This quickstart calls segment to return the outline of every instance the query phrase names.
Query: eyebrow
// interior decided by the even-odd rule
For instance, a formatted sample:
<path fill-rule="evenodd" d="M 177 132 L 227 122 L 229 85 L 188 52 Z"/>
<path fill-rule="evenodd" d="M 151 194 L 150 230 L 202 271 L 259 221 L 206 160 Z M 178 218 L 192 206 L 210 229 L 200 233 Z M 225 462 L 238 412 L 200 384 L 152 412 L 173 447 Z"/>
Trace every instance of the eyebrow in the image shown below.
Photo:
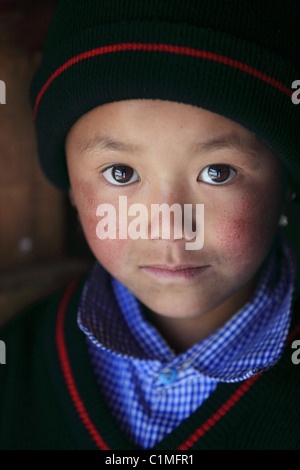
<path fill-rule="evenodd" d="M 264 150 L 264 144 L 259 142 L 253 133 L 250 137 L 247 136 L 242 136 L 236 133 L 230 133 L 213 138 L 205 142 L 199 142 L 196 146 L 197 151 L 206 152 L 227 149 L 233 150 L 236 149 L 243 151 L 247 151 L 255 155 Z"/>
<path fill-rule="evenodd" d="M 80 143 L 80 149 L 83 153 L 87 153 L 91 152 L 95 150 L 106 150 L 122 152 L 126 153 L 127 152 L 136 152 L 142 149 L 138 146 L 124 141 L 117 140 L 109 136 L 96 135 L 95 137 L 88 141 Z"/>
<path fill-rule="evenodd" d="M 226 149 L 235 150 L 237 149 L 244 152 L 246 151 L 252 155 L 256 155 L 264 150 L 264 144 L 257 139 L 253 133 L 251 136 L 242 136 L 236 133 L 230 133 L 215 137 L 207 141 L 194 143 L 191 147 L 192 151 L 201 152 L 205 153 L 206 152 Z M 135 153 L 142 152 L 143 148 L 137 145 L 125 141 L 121 141 L 111 137 L 98 134 L 88 141 L 80 142 L 80 151 L 84 153 L 89 153 L 95 150 L 113 151 L 127 153 L 125 152 Z"/>

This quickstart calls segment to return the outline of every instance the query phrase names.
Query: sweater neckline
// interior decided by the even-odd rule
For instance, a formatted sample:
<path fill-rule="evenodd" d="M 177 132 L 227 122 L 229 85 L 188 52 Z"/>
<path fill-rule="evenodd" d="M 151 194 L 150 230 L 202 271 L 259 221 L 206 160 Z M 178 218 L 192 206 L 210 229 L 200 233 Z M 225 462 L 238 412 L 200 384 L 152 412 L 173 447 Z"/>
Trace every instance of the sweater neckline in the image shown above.
<path fill-rule="evenodd" d="M 58 399 L 62 402 L 62 408 L 66 414 L 66 418 L 81 448 L 107 450 L 143 450 L 138 446 L 134 445 L 120 429 L 108 407 L 96 381 L 86 347 L 85 334 L 78 328 L 76 318 L 77 309 L 84 281 L 70 284 L 65 291 L 58 307 L 56 318 L 52 320 L 52 328 L 47 327 L 46 332 L 55 349 L 55 360 L 53 360 L 53 348 L 47 350 L 51 357 L 51 366 L 57 392 Z M 208 443 L 207 439 L 215 442 L 224 437 L 224 432 L 228 435 L 235 430 L 237 420 L 257 406 L 257 401 L 252 399 L 252 394 L 248 393 L 255 386 L 256 392 L 267 399 L 267 390 L 270 385 L 270 380 L 275 379 L 274 369 L 284 370 L 290 362 L 290 356 L 284 353 L 278 364 L 268 371 L 255 375 L 250 378 L 238 383 L 220 383 L 205 403 L 161 441 L 151 448 L 151 450 L 191 450 L 195 444 L 205 449 Z M 260 380 L 262 375 L 267 376 L 268 380 Z"/>

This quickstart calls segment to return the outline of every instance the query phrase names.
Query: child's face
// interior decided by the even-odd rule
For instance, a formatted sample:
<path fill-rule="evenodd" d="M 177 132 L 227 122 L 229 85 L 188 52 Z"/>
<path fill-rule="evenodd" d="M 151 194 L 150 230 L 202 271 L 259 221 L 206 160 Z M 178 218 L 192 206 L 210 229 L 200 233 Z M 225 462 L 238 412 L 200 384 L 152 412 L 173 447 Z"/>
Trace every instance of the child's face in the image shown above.
<path fill-rule="evenodd" d="M 277 229 L 283 201 L 283 170 L 277 158 L 249 132 L 238 124 L 211 112 L 188 105 L 164 101 L 135 100 L 112 103 L 96 108 L 79 119 L 69 133 L 66 143 L 66 150 L 72 197 L 77 208 L 86 238 L 95 256 L 106 269 L 132 291 L 139 300 L 151 310 L 166 317 L 193 318 L 224 308 L 233 313 L 246 302 L 253 291 L 258 270 L 269 251 Z M 135 203 L 143 204 L 151 214 L 151 204 L 193 204 L 204 204 L 204 246 L 198 250 L 185 250 L 186 239 L 126 239 L 98 240 L 96 228 L 100 218 L 95 214 L 99 204 L 108 203 L 114 205 L 118 217 L 119 197 L 127 195 L 128 208 Z M 151 221 L 149 216 L 149 234 Z"/>

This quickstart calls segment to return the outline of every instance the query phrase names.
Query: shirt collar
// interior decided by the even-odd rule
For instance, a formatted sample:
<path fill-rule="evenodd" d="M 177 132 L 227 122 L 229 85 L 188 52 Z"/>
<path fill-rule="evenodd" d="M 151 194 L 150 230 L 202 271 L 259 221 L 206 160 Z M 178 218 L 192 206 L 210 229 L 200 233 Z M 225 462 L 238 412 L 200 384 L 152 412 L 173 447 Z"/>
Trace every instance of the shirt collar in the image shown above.
<path fill-rule="evenodd" d="M 99 263 L 96 263 L 84 287 L 78 311 L 78 322 L 80 327 L 97 347 L 118 355 L 143 360 L 156 360 L 171 364 L 178 368 L 192 365 L 207 375 L 229 381 L 244 378 L 260 370 L 277 361 L 281 354 L 290 323 L 292 297 L 295 277 L 293 255 L 288 245 L 283 240 L 272 252 L 261 276 L 259 284 L 251 300 L 224 325 L 216 332 L 184 353 L 176 356 L 153 326 L 144 319 L 140 304 L 130 291 L 106 272 Z"/>

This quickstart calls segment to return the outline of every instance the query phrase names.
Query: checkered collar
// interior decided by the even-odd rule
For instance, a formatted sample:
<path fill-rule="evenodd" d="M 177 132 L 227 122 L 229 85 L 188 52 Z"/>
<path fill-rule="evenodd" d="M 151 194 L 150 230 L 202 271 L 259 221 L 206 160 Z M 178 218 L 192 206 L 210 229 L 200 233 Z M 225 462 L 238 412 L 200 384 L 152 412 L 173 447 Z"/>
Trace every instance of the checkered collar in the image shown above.
<path fill-rule="evenodd" d="M 285 241 L 281 240 L 274 247 L 269 257 L 257 288 L 251 300 L 217 331 L 201 342 L 180 355 L 176 355 L 152 325 L 145 320 L 140 304 L 130 291 L 105 271 L 100 264 L 96 263 L 84 287 L 80 302 L 78 314 L 78 323 L 80 327 L 97 347 L 113 354 L 145 361 L 157 360 L 178 368 L 192 365 L 206 375 L 219 380 L 233 381 L 240 380 L 268 367 L 277 361 L 281 355 L 289 327 L 291 315 L 291 306 L 295 276 L 293 253 Z"/>

